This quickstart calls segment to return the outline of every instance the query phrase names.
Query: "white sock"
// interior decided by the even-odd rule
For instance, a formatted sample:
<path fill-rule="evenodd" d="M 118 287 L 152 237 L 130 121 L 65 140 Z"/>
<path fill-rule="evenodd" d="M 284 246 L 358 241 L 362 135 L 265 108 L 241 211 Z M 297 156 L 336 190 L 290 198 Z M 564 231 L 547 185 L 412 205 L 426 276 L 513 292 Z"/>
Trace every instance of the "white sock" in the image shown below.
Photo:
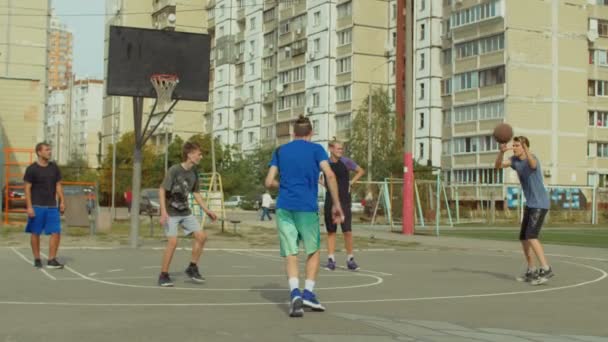
<path fill-rule="evenodd" d="M 314 292 L 315 281 L 313 280 L 306 279 L 305 282 L 305 290 L 307 290 L 311 292 Z"/>
<path fill-rule="evenodd" d="M 333 261 L 335 261 L 335 255 L 334 254 L 330 254 L 329 256 L 328 254 L 328 258 L 332 260 Z"/>
<path fill-rule="evenodd" d="M 289 281 L 290 291 L 292 291 L 299 288 L 299 279 L 296 277 L 292 277 L 294 278 L 289 278 Z"/>
<path fill-rule="evenodd" d="M 540 267 L 545 271 L 548 271 L 550 268 L 550 266 L 548 265 Z"/>
<path fill-rule="evenodd" d="M 347 257 L 347 261 L 351 261 L 349 260 L 354 259 L 354 255 L 353 254 L 349 254 Z"/>

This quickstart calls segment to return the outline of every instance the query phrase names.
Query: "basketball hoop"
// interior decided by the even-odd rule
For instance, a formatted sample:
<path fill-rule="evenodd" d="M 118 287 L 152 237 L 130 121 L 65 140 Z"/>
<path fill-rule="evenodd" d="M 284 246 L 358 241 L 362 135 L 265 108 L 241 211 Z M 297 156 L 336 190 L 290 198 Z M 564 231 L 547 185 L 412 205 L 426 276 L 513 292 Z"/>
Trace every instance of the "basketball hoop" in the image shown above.
<path fill-rule="evenodd" d="M 154 74 L 149 78 L 157 94 L 157 107 L 163 112 L 167 103 L 171 102 L 172 95 L 174 90 L 176 86 L 179 82 L 178 76 L 173 74 Z"/>

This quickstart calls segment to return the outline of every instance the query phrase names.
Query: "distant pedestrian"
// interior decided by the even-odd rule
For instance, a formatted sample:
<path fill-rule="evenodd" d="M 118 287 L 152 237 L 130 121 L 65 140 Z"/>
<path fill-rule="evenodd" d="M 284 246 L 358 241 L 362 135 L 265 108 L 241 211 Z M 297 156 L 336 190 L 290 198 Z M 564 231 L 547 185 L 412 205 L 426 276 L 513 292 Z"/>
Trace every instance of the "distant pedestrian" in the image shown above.
<path fill-rule="evenodd" d="M 264 217 L 268 217 L 268 220 L 272 220 L 271 216 L 270 215 L 270 206 L 272 202 L 272 198 L 268 190 L 266 190 L 264 194 L 262 196 L 262 206 L 261 204 L 262 212 L 261 221 L 264 221 Z"/>

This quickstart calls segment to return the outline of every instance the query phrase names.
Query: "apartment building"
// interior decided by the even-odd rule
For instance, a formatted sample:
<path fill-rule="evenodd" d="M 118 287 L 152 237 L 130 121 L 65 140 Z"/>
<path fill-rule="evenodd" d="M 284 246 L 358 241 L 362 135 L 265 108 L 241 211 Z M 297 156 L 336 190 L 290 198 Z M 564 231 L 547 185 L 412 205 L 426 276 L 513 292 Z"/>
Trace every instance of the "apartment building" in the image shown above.
<path fill-rule="evenodd" d="M 66 86 L 61 88 L 54 89 L 49 91 L 47 110 L 47 122 L 45 126 L 45 130 L 46 142 L 49 143 L 53 150 L 53 158 L 59 165 L 64 165 L 70 160 L 70 141 L 72 137 L 71 128 L 71 88 Z"/>
<path fill-rule="evenodd" d="M 199 33 L 207 33 L 206 27 L 207 21 L 206 17 L 207 13 L 200 0 L 106 0 L 106 27 L 104 60 L 106 71 L 109 40 L 109 26 L 113 25 Z M 195 134 L 205 133 L 203 117 L 207 103 L 186 101 L 180 101 L 169 116 L 167 116 L 151 140 L 162 151 L 166 142 L 171 142 L 173 135 L 180 135 L 184 140 Z M 133 131 L 133 116 L 132 99 L 128 97 L 107 96 L 104 91 L 102 130 L 101 136 L 102 142 L 102 154 L 106 155 L 108 144 L 118 140 L 121 135 L 127 132 Z M 154 103 L 153 99 L 144 99 L 144 120 L 146 120 Z M 156 124 L 153 119 L 152 124 Z"/>
<path fill-rule="evenodd" d="M 73 34 L 70 32 L 65 24 L 60 22 L 59 18 L 51 16 L 50 30 L 48 36 L 48 82 L 49 89 L 58 89 L 63 87 L 67 87 L 72 77 L 73 49 Z"/>
<path fill-rule="evenodd" d="M 47 31 L 49 27 L 49 1 L 39 0 L 22 0 L 18 1 L 0 1 L 3 15 L 0 16 L 0 26 L 2 30 L 0 38 L 0 122 L 2 137 L 2 147 L 9 148 L 33 148 L 36 143 L 44 139 L 44 132 L 47 79 L 46 69 L 47 55 Z M 29 161 L 29 156 L 18 154 L 10 157 L 20 161 Z"/>
<path fill-rule="evenodd" d="M 494 0 L 443 0 L 441 14 L 440 37 L 430 36 L 441 45 L 440 68 L 442 76 L 439 87 L 435 84 L 428 85 L 427 80 L 417 79 L 415 93 L 418 102 L 429 94 L 421 94 L 428 89 L 441 92 L 442 120 L 432 121 L 442 125 L 441 165 L 447 180 L 456 183 L 487 184 L 518 183 L 517 176 L 512 170 L 496 171 L 493 167 L 498 147 L 491 136 L 494 126 L 503 121 L 513 126 L 516 135 L 524 135 L 530 137 L 532 150 L 541 160 L 546 185 L 606 185 L 608 170 L 608 104 L 606 100 L 608 81 L 607 57 L 608 45 L 608 2 L 602 0 L 552 1 Z M 424 22 L 417 22 L 416 35 L 429 27 Z M 434 95 L 428 101 L 436 101 Z"/>
<path fill-rule="evenodd" d="M 91 79 L 76 80 L 73 84 L 71 94 L 71 133 L 69 150 L 71 155 L 75 155 L 83 157 L 87 162 L 89 168 L 97 168 L 101 163 L 101 140 L 100 142 L 104 88 L 103 80 Z"/>
<path fill-rule="evenodd" d="M 358 108 L 369 93 L 369 87 L 382 87 L 394 95 L 389 80 L 394 75 L 395 17 L 395 1 L 368 0 L 364 1 L 349 1 L 310 0 L 249 2 L 244 0 L 210 0 L 208 4 L 208 27 L 213 43 L 212 59 L 213 77 L 210 87 L 213 91 L 206 117 L 206 125 L 224 144 L 237 146 L 245 153 L 252 152 L 259 146 L 273 146 L 287 142 L 292 138 L 292 122 L 300 115 L 308 116 L 312 121 L 315 133 L 313 140 L 325 145 L 334 136 L 346 140 L 350 137 L 351 123 Z"/>

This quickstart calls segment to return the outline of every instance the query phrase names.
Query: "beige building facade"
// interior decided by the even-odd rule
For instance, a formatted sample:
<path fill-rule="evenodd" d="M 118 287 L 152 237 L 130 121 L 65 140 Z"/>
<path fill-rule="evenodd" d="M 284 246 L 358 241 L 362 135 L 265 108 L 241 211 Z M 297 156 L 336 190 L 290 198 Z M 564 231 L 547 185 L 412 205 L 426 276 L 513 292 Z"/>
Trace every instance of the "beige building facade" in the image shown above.
<path fill-rule="evenodd" d="M 608 50 L 608 6 L 601 1 L 449 0 L 444 0 L 441 11 L 440 40 L 442 48 L 440 57 L 442 77 L 438 85 L 433 85 L 441 94 L 442 132 L 441 163 L 446 179 L 454 183 L 487 184 L 518 183 L 517 175 L 511 170 L 495 171 L 493 167 L 498 147 L 491 136 L 494 127 L 501 122 L 508 122 L 514 129 L 515 135 L 525 135 L 530 139 L 532 151 L 540 158 L 546 185 L 605 185 L 608 172 L 608 103 L 604 99 L 608 94 L 608 64 L 606 55 Z M 415 95 L 420 98 L 421 81 L 416 81 Z"/>
<path fill-rule="evenodd" d="M 45 112 L 47 75 L 46 71 L 47 41 L 47 33 L 49 25 L 49 0 L 22 0 L 18 1 L 0 0 L 0 7 L 5 15 L 0 15 L 0 26 L 3 30 L 0 34 L 0 122 L 2 138 L 2 147 L 9 148 L 33 148 L 36 143 L 44 139 Z M 18 154 L 10 157 L 25 162 L 23 155 Z"/>

